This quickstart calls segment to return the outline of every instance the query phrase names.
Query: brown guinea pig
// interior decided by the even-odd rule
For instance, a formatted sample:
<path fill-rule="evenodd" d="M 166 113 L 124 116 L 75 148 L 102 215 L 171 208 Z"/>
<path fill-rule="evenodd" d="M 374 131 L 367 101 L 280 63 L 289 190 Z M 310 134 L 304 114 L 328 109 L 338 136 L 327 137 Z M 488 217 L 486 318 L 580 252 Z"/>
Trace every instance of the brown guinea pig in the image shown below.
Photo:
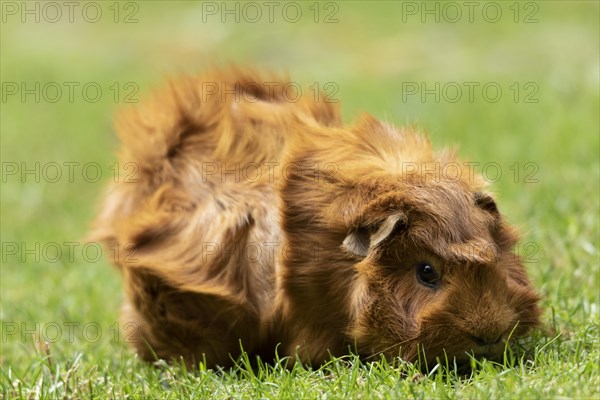
<path fill-rule="evenodd" d="M 126 338 L 145 359 L 182 357 L 189 363 L 205 361 L 208 366 L 227 365 L 240 354 L 240 345 L 253 356 L 273 353 L 319 364 L 333 356 L 354 352 L 365 357 L 381 354 L 413 361 L 423 357 L 428 363 L 447 356 L 464 363 L 470 355 L 493 358 L 502 354 L 508 338 L 523 335 L 539 322 L 538 298 L 517 255 L 512 252 L 518 236 L 501 215 L 493 198 L 484 191 L 484 181 L 449 151 L 433 152 L 428 139 L 411 128 L 396 128 L 365 115 L 354 126 L 343 125 L 336 103 L 319 92 L 305 91 L 286 79 L 233 68 L 178 80 L 140 106 L 123 111 L 115 124 L 121 141 L 121 178 L 109 187 L 103 208 L 95 224 L 94 236 L 108 245 L 123 275 L 127 298 L 122 319 Z"/>

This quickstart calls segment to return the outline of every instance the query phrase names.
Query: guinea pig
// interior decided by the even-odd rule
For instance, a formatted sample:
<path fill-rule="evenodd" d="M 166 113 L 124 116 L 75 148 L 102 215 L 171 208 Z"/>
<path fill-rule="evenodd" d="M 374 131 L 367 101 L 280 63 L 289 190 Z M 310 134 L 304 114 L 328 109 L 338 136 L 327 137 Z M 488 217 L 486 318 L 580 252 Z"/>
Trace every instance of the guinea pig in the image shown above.
<path fill-rule="evenodd" d="M 115 121 L 121 144 L 119 178 L 108 187 L 100 214 L 94 224 L 93 236 L 107 245 L 123 276 L 126 298 L 121 320 L 126 339 L 145 360 L 182 358 L 190 364 L 204 361 L 208 367 L 227 366 L 244 350 L 252 355 L 267 356 L 275 353 L 315 365 L 351 352 L 366 358 L 382 355 L 390 359 L 434 361 L 448 357 L 464 364 L 471 356 L 495 359 L 503 354 L 508 339 L 526 334 L 540 322 L 539 299 L 514 248 L 518 240 L 517 231 L 506 222 L 481 177 L 449 151 L 433 151 L 429 139 L 414 128 L 397 128 L 364 114 L 354 125 L 343 124 L 337 102 L 322 93 L 306 90 L 286 78 L 233 67 L 176 80 L 140 105 L 122 111 Z"/>

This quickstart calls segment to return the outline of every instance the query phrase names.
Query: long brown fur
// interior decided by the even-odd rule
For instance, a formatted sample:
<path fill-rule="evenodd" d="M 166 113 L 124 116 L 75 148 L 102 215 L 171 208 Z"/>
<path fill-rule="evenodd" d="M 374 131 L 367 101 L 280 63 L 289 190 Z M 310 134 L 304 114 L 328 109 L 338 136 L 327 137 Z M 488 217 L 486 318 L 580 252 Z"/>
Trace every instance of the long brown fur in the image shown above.
<path fill-rule="evenodd" d="M 466 172 L 450 151 L 433 152 L 428 139 L 412 128 L 397 129 L 365 114 L 354 126 L 343 125 L 336 103 L 307 90 L 298 100 L 289 93 L 295 86 L 284 78 L 233 68 L 175 80 L 140 107 L 126 109 L 115 123 L 122 145 L 120 160 L 125 171 L 136 172 L 110 186 L 92 235 L 112 248 L 115 262 L 122 270 L 127 300 L 121 317 L 133 345 L 144 359 L 184 357 L 190 363 L 205 360 L 209 366 L 228 365 L 240 352 L 240 344 L 251 354 L 272 354 L 278 344 L 278 354 L 316 363 L 353 351 L 365 357 L 381 354 L 416 361 L 421 348 L 429 362 L 445 354 L 464 361 L 469 353 L 493 358 L 501 353 L 509 336 L 523 335 L 539 322 L 538 300 L 519 258 L 511 250 L 517 242 L 517 233 L 504 220 L 480 177 Z M 428 262 L 441 275 L 437 288 L 420 284 L 414 266 Z M 449 176 L 446 172 L 458 165 L 462 173 Z"/>

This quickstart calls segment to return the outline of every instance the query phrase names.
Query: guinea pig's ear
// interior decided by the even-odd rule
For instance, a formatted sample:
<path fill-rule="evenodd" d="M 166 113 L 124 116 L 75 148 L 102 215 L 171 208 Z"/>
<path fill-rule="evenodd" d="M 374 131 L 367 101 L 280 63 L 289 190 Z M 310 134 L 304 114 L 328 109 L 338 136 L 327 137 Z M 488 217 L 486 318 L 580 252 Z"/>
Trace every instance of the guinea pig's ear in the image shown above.
<path fill-rule="evenodd" d="M 475 192 L 474 195 L 475 200 L 475 204 L 479 207 L 487 211 L 496 216 L 499 216 L 500 214 L 495 201 L 492 196 L 488 193 L 482 192 Z"/>
<path fill-rule="evenodd" d="M 386 240 L 398 227 L 406 224 L 406 218 L 403 213 L 399 212 L 388 217 L 379 223 L 374 225 L 359 227 L 349 233 L 343 242 L 342 247 L 351 254 L 361 257 L 366 257 L 370 250 L 376 247 Z"/>

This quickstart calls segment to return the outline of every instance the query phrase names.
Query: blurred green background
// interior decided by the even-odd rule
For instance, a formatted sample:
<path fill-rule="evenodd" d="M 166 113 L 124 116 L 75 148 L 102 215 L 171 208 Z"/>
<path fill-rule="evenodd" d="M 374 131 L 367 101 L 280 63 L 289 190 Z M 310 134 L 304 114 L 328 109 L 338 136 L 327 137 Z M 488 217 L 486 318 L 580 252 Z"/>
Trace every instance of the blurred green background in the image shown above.
<path fill-rule="evenodd" d="M 471 15 L 465 2 L 426 2 L 363 1 L 274 3 L 271 16 L 266 3 L 168 1 L 79 3 L 71 10 L 61 1 L 56 10 L 44 2 L 6 2 L 2 2 L 1 53 L 2 106 L 0 119 L 2 170 L 1 213 L 2 266 L 1 273 L 2 366 L 23 374 L 39 355 L 31 334 L 24 333 L 22 327 L 39 332 L 51 322 L 63 327 L 62 337 L 50 344 L 55 359 L 70 360 L 80 353 L 86 365 L 109 366 L 118 362 L 126 347 L 113 329 L 122 298 L 119 273 L 110 266 L 106 256 L 98 260 L 93 248 L 67 247 L 83 238 L 96 211 L 101 190 L 112 178 L 117 144 L 111 122 L 114 112 L 128 100 L 140 100 L 167 77 L 183 73 L 192 73 L 231 62 L 285 72 L 305 87 L 327 84 L 341 104 L 345 121 L 352 122 L 363 110 L 398 125 L 414 124 L 429 132 L 435 147 L 456 146 L 462 159 L 481 163 L 498 163 L 502 174 L 491 188 L 498 194 L 500 209 L 526 234 L 521 247 L 533 280 L 544 296 L 545 321 L 569 338 L 592 329 L 597 336 L 599 289 L 599 21 L 598 1 L 495 2 L 491 9 L 487 2 L 475 2 Z M 85 323 L 95 323 L 103 329 L 97 340 L 87 340 L 96 333 L 81 331 Z M 481 90 L 487 84 L 502 88 L 497 102 Z M 66 337 L 65 323 L 77 323 L 74 338 Z M 434 90 L 439 85 L 438 95 L 423 93 L 422 88 Z M 101 168 L 98 182 L 93 182 L 97 165 Z M 475 85 L 472 99 L 468 94 L 468 85 Z M 56 162 L 62 175 L 55 183 L 56 169 Z M 456 98 L 455 87 L 462 87 L 462 96 Z M 417 86 L 417 94 L 406 91 Z"/>

